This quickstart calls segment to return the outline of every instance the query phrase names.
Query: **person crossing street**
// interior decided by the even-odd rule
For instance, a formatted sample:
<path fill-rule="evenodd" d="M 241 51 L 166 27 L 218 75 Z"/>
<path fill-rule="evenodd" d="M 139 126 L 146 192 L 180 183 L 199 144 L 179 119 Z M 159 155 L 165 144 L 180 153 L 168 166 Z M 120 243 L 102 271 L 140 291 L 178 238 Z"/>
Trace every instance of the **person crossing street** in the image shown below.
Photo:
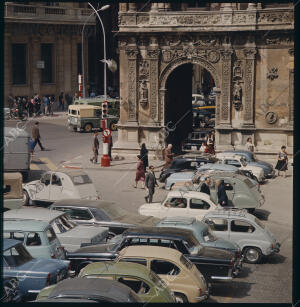
<path fill-rule="evenodd" d="M 98 161 L 98 154 L 99 154 L 98 152 L 99 148 L 98 131 L 95 131 L 94 134 L 93 142 L 93 146 L 92 148 L 94 156 L 90 159 L 91 162 L 96 164 Z"/>
<path fill-rule="evenodd" d="M 145 183 L 145 185 L 148 191 L 148 194 L 145 198 L 145 199 L 147 203 L 152 203 L 153 196 L 155 192 L 155 186 L 159 187 L 159 185 L 157 183 L 154 171 L 154 167 L 152 166 L 153 165 L 149 166 L 149 171 L 146 176 Z"/>
<path fill-rule="evenodd" d="M 40 137 L 39 126 L 39 122 L 35 122 L 34 126 L 32 130 L 32 138 L 34 141 L 34 143 L 33 150 L 37 144 L 39 145 L 41 150 L 44 151 L 45 149 L 42 144 L 40 140 L 41 136 Z"/>

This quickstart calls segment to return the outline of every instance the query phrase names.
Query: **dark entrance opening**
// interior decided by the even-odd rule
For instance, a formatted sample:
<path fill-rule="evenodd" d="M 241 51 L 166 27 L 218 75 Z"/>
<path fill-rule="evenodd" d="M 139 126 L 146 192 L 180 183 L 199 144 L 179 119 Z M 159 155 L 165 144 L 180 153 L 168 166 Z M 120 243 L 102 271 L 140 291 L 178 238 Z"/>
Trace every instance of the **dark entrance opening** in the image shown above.
<path fill-rule="evenodd" d="M 183 64 L 172 71 L 167 80 L 166 85 L 165 123 L 168 134 L 165 143 L 173 145 L 173 152 L 177 154 L 183 152 L 200 150 L 200 146 L 210 132 L 214 131 L 215 121 L 215 101 L 216 97 L 215 88 L 215 83 L 210 73 L 199 65 L 189 64 Z"/>

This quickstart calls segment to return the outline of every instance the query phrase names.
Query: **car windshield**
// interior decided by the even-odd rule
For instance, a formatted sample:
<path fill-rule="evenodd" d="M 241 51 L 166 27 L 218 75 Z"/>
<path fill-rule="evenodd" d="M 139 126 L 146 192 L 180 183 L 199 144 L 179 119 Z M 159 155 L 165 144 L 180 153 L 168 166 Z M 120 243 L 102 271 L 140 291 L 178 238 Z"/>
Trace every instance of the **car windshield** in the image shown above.
<path fill-rule="evenodd" d="M 192 262 L 183 255 L 181 255 L 180 260 L 181 263 L 189 270 L 191 270 L 193 265 Z"/>
<path fill-rule="evenodd" d="M 8 266 L 13 267 L 17 267 L 22 265 L 32 260 L 33 258 L 30 254 L 25 248 L 22 244 L 19 244 L 3 252 L 3 256 Z"/>
<path fill-rule="evenodd" d="M 244 182 L 250 189 L 254 187 L 254 184 L 247 178 L 246 178 L 243 180 Z"/>
<path fill-rule="evenodd" d="M 156 286 L 160 287 L 167 288 L 167 284 L 157 275 L 151 271 L 150 270 L 149 276 L 152 281 L 153 281 Z"/>
<path fill-rule="evenodd" d="M 90 208 L 90 210 L 92 213 L 94 217 L 97 221 L 111 221 L 111 218 L 102 210 L 95 208 Z"/>
<path fill-rule="evenodd" d="M 216 236 L 211 233 L 210 230 L 206 230 L 208 231 L 204 231 L 202 234 L 203 238 L 205 242 L 212 242 L 216 241 L 217 237 L 216 239 Z"/>
<path fill-rule="evenodd" d="M 54 221 L 52 224 L 53 228 L 56 233 L 63 233 L 68 231 L 76 227 L 76 224 L 72 222 L 64 215 L 65 216 L 61 216 L 54 220 Z"/>
<path fill-rule="evenodd" d="M 70 176 L 71 179 L 74 185 L 91 184 L 92 182 L 88 175 L 77 175 L 75 176 Z"/>
<path fill-rule="evenodd" d="M 261 228 L 265 229 L 265 226 L 259 219 L 255 218 L 256 225 L 257 223 Z"/>

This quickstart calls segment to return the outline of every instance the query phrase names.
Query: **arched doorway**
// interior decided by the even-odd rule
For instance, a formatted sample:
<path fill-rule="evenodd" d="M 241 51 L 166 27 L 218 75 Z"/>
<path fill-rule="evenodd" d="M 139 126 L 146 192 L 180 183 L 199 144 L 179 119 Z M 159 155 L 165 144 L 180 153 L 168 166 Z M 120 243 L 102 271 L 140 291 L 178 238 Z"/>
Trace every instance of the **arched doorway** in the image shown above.
<path fill-rule="evenodd" d="M 199 150 L 201 144 L 205 139 L 206 134 L 214 130 L 215 124 L 216 103 L 217 97 L 216 92 L 216 84 L 213 76 L 207 69 L 197 63 L 186 62 L 178 66 L 171 70 L 166 79 L 165 86 L 165 91 L 164 118 L 167 132 L 165 142 L 173 145 L 173 151 L 180 154 L 182 151 Z"/>

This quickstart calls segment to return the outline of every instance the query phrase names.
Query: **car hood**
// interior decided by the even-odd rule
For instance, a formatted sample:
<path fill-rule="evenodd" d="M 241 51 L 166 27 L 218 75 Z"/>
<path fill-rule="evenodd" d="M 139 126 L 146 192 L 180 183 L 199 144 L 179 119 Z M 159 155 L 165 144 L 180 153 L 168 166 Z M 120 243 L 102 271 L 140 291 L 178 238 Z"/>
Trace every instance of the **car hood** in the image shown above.
<path fill-rule="evenodd" d="M 146 212 L 154 210 L 160 210 L 161 208 L 161 203 L 147 203 L 142 205 L 141 205 L 138 210 L 139 214 L 143 214 L 143 212 Z"/>
<path fill-rule="evenodd" d="M 135 215 L 125 215 L 125 216 L 117 218 L 116 220 L 121 223 L 124 224 L 129 224 L 135 226 L 150 226 L 148 227 L 155 226 L 160 220 L 160 219 L 153 217 L 149 216 Z"/>
<path fill-rule="evenodd" d="M 217 248 L 209 247 L 205 247 L 199 251 L 199 256 L 216 259 L 221 260 L 226 260 L 231 261 L 232 258 L 234 258 L 234 254 L 232 252 Z"/>
<path fill-rule="evenodd" d="M 215 164 L 210 163 L 208 164 L 206 164 L 198 168 L 197 171 L 199 172 L 207 170 L 211 170 L 228 171 L 237 171 L 238 169 L 237 167 L 229 165 L 218 163 L 213 163 Z"/>
<path fill-rule="evenodd" d="M 53 259 L 37 259 L 35 258 L 18 267 L 18 271 L 19 273 L 23 272 L 27 272 L 27 273 L 31 272 L 34 274 L 38 274 L 43 275 L 61 270 L 63 268 L 67 268 L 69 264 L 69 261 Z"/>

